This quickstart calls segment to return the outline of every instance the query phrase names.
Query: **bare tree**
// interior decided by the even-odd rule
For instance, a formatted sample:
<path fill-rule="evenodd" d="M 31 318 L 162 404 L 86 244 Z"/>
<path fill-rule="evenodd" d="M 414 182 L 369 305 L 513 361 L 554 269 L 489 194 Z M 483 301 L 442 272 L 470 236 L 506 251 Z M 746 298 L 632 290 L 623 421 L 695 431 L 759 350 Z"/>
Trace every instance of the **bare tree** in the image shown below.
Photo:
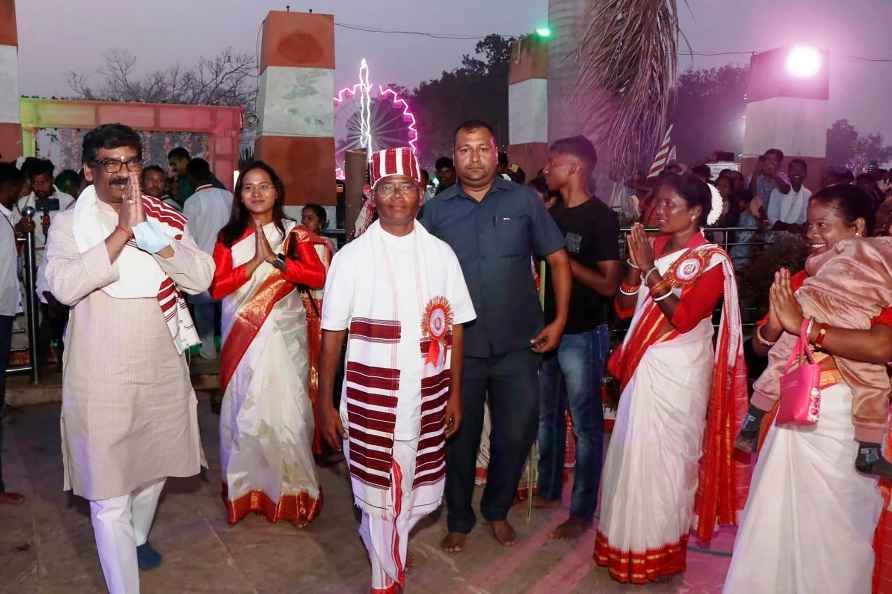
<path fill-rule="evenodd" d="M 256 59 L 250 54 L 234 52 L 230 47 L 212 58 L 202 57 L 194 67 L 187 67 L 177 64 L 166 69 L 153 71 L 142 77 L 135 75 L 136 57 L 126 51 L 115 50 L 105 54 L 105 64 L 97 70 L 100 83 L 94 84 L 86 74 L 74 72 L 68 72 L 68 86 L 80 97 L 85 99 L 133 102 L 217 105 L 244 105 L 250 113 L 254 110 L 257 91 Z"/>

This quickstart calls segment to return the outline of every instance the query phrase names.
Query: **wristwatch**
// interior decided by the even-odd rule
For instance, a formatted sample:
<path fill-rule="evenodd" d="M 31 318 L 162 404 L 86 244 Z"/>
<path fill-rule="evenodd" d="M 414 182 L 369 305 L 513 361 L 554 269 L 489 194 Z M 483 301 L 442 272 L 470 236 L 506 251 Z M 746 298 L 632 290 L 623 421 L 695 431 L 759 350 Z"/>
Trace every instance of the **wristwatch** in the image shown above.
<path fill-rule="evenodd" d="M 285 258 L 283 254 L 279 253 L 270 262 L 274 267 L 281 271 L 284 271 L 286 267 Z"/>

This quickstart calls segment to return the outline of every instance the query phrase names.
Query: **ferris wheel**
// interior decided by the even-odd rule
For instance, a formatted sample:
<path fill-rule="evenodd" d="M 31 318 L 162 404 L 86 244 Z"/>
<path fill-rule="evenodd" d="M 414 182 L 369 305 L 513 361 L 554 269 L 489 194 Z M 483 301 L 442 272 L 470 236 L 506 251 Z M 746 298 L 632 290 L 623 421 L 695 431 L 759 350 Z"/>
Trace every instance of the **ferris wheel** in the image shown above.
<path fill-rule="evenodd" d="M 365 149 L 370 156 L 373 151 L 404 146 L 410 147 L 415 152 L 418 140 L 415 117 L 405 99 L 397 90 L 381 85 L 374 86 L 369 79 L 369 68 L 367 62 L 364 58 L 360 65 L 358 81 L 354 86 L 342 88 L 334 99 L 334 128 L 336 151 L 336 165 L 341 177 L 343 173 L 345 151 Z"/>

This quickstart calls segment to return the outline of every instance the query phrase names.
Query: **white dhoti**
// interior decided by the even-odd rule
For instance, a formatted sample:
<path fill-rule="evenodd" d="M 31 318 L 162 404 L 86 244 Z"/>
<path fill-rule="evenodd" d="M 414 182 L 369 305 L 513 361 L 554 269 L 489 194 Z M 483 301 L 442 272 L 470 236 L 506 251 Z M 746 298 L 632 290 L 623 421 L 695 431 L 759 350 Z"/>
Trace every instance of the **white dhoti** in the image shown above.
<path fill-rule="evenodd" d="M 156 511 L 158 502 L 166 480 L 160 479 L 143 485 L 127 495 L 100 500 L 90 501 L 91 519 L 100 562 L 107 586 L 109 594 L 139 594 L 140 590 L 136 548 L 146 543 Z"/>
<path fill-rule="evenodd" d="M 418 440 L 395 440 L 393 448 L 393 460 L 391 472 L 392 484 L 388 498 L 389 508 L 380 513 L 371 513 L 362 505 L 362 518 L 359 532 L 368 553 L 371 566 L 371 594 L 389 594 L 397 592 L 405 583 L 405 567 L 410 533 L 418 521 L 433 511 L 429 505 L 419 505 L 415 497 L 417 490 L 413 488 Z M 345 441 L 344 451 L 349 463 L 349 442 Z"/>
<path fill-rule="evenodd" d="M 771 427 L 756 466 L 741 526 L 736 538 L 732 561 L 722 594 L 816 594 L 825 593 L 866 594 L 870 593 L 874 562 L 873 537 L 882 507 L 882 498 L 875 478 L 860 474 L 853 467 L 858 448 L 851 416 L 852 394 L 848 385 L 838 384 L 822 390 L 820 417 L 816 427 Z"/>

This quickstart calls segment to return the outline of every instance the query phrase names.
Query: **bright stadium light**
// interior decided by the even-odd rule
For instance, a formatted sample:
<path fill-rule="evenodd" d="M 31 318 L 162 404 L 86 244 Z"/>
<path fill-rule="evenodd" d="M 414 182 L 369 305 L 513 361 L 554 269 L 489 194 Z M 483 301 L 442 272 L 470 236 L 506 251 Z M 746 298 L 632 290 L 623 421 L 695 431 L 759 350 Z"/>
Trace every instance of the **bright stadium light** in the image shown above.
<path fill-rule="evenodd" d="M 785 66 L 788 73 L 795 78 L 809 78 L 816 75 L 820 71 L 822 64 L 822 58 L 821 54 L 817 48 L 811 46 L 797 45 L 792 48 L 788 53 Z"/>

